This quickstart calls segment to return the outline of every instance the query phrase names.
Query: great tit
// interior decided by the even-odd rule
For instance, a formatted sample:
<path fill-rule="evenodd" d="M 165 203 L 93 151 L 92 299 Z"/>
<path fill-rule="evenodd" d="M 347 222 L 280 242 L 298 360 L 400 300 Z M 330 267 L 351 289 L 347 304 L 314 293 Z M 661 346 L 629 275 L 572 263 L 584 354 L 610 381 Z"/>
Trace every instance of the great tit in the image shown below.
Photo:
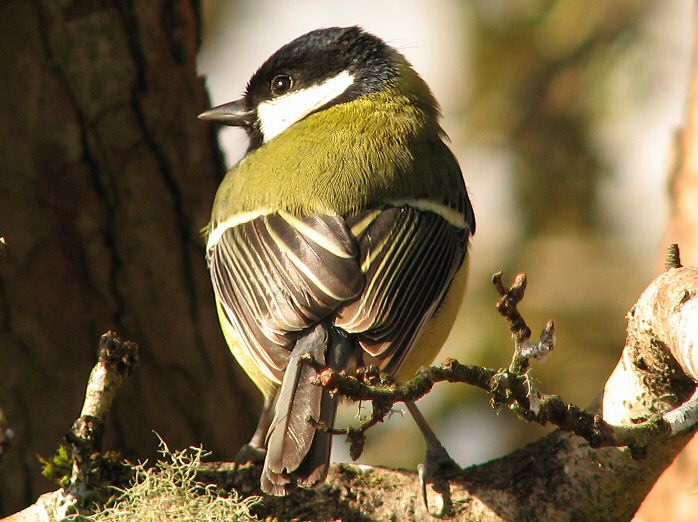
<path fill-rule="evenodd" d="M 475 219 L 458 163 L 445 142 L 446 136 L 439 124 L 439 107 L 428 86 L 401 54 L 377 37 L 357 27 L 334 27 L 310 31 L 280 48 L 252 75 L 242 99 L 203 112 L 199 118 L 244 128 L 249 136 L 249 147 L 243 159 L 227 173 L 216 194 L 207 234 L 207 256 L 222 330 L 234 356 L 264 395 L 265 407 L 249 447 L 266 451 L 260 486 L 264 492 L 283 496 L 296 486 L 311 487 L 327 476 L 332 437 L 309 418 L 332 427 L 338 399 L 311 382 L 321 367 L 350 370 L 373 364 L 399 381 L 412 377 L 420 366 L 431 363 L 448 335 L 466 287 L 468 238 L 475 232 Z M 413 404 L 407 404 L 417 421 L 421 416 Z"/>

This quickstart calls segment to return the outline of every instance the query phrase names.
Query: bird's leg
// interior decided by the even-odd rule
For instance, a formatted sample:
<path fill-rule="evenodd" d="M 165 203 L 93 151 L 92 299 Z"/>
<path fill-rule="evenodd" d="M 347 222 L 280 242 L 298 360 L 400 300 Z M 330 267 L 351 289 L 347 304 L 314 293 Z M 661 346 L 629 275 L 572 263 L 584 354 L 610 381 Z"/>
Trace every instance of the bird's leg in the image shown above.
<path fill-rule="evenodd" d="M 437 516 L 446 516 L 451 509 L 450 489 L 448 480 L 452 475 L 461 471 L 460 467 L 449 455 L 413 401 L 406 401 L 406 406 L 420 430 L 425 440 L 426 446 L 425 462 L 418 466 L 418 473 L 423 501 L 426 509 L 430 512 L 427 497 L 427 483 L 430 483 L 439 497 L 437 502 L 439 506 Z"/>
<path fill-rule="evenodd" d="M 249 442 L 241 447 L 236 456 L 234 461 L 236 469 L 240 465 L 248 462 L 259 463 L 263 462 L 266 454 L 266 435 L 273 417 L 273 410 L 275 395 L 265 397 L 262 411 L 260 415 L 256 429 L 252 437 Z"/>

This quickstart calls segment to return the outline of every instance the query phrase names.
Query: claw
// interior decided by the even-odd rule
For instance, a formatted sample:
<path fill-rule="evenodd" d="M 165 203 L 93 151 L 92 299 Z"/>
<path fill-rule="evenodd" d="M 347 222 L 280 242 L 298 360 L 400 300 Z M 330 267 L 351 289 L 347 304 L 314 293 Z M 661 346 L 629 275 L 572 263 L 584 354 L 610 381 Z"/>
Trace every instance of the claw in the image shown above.
<path fill-rule="evenodd" d="M 420 487 L 422 495 L 422 499 L 426 510 L 429 511 L 428 501 L 427 494 L 427 482 L 428 480 L 426 467 L 424 463 L 420 463 L 417 467 L 418 476 L 420 483 Z"/>
<path fill-rule="evenodd" d="M 452 510 L 452 504 L 449 479 L 459 472 L 460 468 L 456 462 L 450 457 L 443 446 L 439 443 L 437 447 L 428 443 L 424 463 L 418 466 L 418 473 L 423 501 L 425 508 L 432 516 L 441 517 L 449 515 Z M 430 484 L 435 494 L 435 510 L 431 511 L 428 500 L 427 484 Z"/>
<path fill-rule="evenodd" d="M 240 448 L 234 460 L 234 471 L 237 471 L 240 466 L 247 463 L 261 464 L 264 461 L 266 453 L 266 449 L 256 447 L 249 443 L 247 443 Z"/>
<path fill-rule="evenodd" d="M 452 511 L 452 504 L 449 480 L 461 471 L 460 467 L 450 456 L 426 422 L 414 403 L 408 401 L 406 405 L 423 434 L 426 444 L 425 462 L 421 464 L 417 468 L 422 498 L 426 511 L 433 516 L 440 517 L 448 516 Z M 436 494 L 436 511 L 432 512 L 429 506 L 427 488 L 427 484 L 431 484 L 432 488 Z"/>

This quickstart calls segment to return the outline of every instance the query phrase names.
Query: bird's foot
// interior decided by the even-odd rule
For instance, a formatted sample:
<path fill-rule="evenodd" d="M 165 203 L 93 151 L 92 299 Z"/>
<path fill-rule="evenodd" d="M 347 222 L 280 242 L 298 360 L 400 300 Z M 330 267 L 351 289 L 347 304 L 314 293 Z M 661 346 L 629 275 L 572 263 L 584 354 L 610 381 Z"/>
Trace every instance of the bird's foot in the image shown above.
<path fill-rule="evenodd" d="M 427 445 L 425 461 L 417 467 L 422 498 L 426 509 L 429 514 L 436 517 L 445 517 L 452 513 L 452 502 L 450 492 L 450 479 L 462 471 L 460 467 L 450 456 L 444 447 L 438 441 Z M 430 510 L 427 484 L 430 484 L 434 494 L 434 511 Z"/>
<path fill-rule="evenodd" d="M 259 448 L 249 443 L 247 443 L 241 447 L 234 460 L 234 468 L 237 472 L 237 468 L 243 464 L 249 463 L 260 464 L 264 462 L 266 452 L 266 448 Z"/>

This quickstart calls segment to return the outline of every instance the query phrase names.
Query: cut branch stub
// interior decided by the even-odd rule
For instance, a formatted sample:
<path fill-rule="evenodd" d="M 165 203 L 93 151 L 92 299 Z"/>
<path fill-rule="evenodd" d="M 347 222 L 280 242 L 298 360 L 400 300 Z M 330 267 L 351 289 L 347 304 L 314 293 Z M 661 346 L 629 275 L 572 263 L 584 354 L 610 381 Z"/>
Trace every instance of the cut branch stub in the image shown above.
<path fill-rule="evenodd" d="M 680 255 L 679 245 L 675 243 L 668 245 L 665 255 L 664 263 L 664 267 L 665 271 L 669 270 L 673 268 L 681 268 L 682 266 L 681 262 Z"/>
<path fill-rule="evenodd" d="M 114 332 L 108 332 L 100 337 L 99 346 L 98 361 L 91 371 L 85 394 L 85 398 L 80 416 L 73 424 L 70 430 L 66 435 L 66 439 L 70 446 L 73 466 L 68 493 L 78 499 L 84 498 L 85 494 L 95 486 L 94 482 L 102 480 L 96 472 L 101 462 L 100 455 L 106 419 L 110 411 L 114 399 L 125 379 L 131 374 L 138 362 L 138 345 L 129 341 L 122 341 Z"/>

